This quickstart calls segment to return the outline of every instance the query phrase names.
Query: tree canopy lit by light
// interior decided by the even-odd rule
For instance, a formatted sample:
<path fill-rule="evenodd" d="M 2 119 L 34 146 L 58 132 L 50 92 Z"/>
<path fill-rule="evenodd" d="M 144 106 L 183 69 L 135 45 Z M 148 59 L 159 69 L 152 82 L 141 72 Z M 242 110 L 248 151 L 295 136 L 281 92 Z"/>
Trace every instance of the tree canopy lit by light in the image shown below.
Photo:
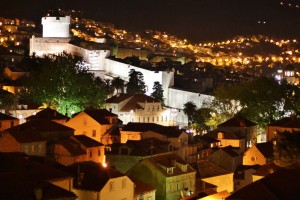
<path fill-rule="evenodd" d="M 48 55 L 41 58 L 31 57 L 36 64 L 35 68 L 31 70 L 31 75 L 28 84 L 28 90 L 25 95 L 29 96 L 34 101 L 49 107 L 54 107 L 61 113 L 70 115 L 76 112 L 78 112 L 86 108 L 100 108 L 104 105 L 106 97 L 106 92 L 104 88 L 104 84 L 102 80 L 96 77 L 91 73 L 87 69 L 82 63 L 82 58 L 65 53 L 58 55 Z"/>

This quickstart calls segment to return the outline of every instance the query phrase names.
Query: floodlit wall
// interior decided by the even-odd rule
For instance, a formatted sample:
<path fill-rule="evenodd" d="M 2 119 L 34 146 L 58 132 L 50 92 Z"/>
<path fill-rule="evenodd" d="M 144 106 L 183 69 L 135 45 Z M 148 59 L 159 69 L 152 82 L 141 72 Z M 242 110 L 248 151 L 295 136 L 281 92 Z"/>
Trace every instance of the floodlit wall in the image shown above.
<path fill-rule="evenodd" d="M 105 72 L 106 70 L 107 74 L 115 77 L 119 77 L 124 80 L 127 81 L 129 80 L 129 73 L 131 69 L 133 69 L 142 73 L 144 77 L 144 81 L 146 86 L 146 95 L 150 95 L 153 91 L 153 86 L 156 81 L 162 84 L 164 92 L 164 96 L 166 99 L 168 92 L 168 87 L 173 85 L 174 81 L 174 74 L 173 72 L 169 72 L 153 71 L 133 66 L 132 65 L 123 63 L 109 59 L 106 59 L 106 67 Z"/>

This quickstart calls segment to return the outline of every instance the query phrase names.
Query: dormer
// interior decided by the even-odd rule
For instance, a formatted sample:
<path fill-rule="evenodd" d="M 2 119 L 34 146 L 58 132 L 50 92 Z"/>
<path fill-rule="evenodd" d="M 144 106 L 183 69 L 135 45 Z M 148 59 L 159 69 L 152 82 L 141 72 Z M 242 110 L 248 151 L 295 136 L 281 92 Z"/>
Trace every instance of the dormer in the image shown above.
<path fill-rule="evenodd" d="M 168 174 L 173 174 L 173 169 L 176 167 L 167 167 L 166 170 Z"/>

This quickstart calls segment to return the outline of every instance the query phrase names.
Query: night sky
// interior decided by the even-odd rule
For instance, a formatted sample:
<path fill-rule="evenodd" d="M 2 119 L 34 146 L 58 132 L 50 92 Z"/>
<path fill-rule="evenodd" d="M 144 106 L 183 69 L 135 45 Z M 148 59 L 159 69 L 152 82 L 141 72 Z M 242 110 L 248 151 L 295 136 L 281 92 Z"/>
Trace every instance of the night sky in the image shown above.
<path fill-rule="evenodd" d="M 1 0 L 0 16 L 24 18 L 32 19 L 40 23 L 40 18 L 48 9 L 52 8 L 79 9 L 84 11 L 84 16 L 103 22 L 111 22 L 117 27 L 135 31 L 141 31 L 147 29 L 152 29 L 169 32 L 169 33 L 195 41 L 201 41 L 225 39 L 237 35 L 265 34 L 274 37 L 300 39 L 300 8 L 296 8 L 296 4 L 300 6 L 300 0 L 206 0 L 105 0 L 22 0 Z M 281 1 L 285 5 L 280 5 Z"/>

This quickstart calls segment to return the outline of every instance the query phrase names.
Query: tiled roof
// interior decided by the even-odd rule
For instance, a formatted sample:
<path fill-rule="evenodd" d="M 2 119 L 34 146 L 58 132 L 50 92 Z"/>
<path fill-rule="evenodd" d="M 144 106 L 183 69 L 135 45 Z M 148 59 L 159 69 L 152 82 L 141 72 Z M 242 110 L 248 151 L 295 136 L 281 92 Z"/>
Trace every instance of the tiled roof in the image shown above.
<path fill-rule="evenodd" d="M 60 179 L 67 179 L 72 178 L 72 176 L 66 172 L 55 169 L 49 166 L 38 163 L 27 158 L 26 154 L 16 153 L 0 153 L 0 175 L 7 173 L 16 174 L 20 176 L 23 174 L 24 175 L 29 176 L 38 180 L 43 181 L 48 181 Z"/>
<path fill-rule="evenodd" d="M 71 128 L 49 120 L 32 120 L 27 122 L 13 127 L 5 130 L 6 131 L 10 133 L 17 132 L 31 131 L 36 132 L 43 132 L 62 131 L 73 131 L 75 130 Z"/>
<path fill-rule="evenodd" d="M 204 160 L 199 160 L 201 161 L 197 161 L 193 166 L 194 168 L 197 172 L 197 177 L 204 178 L 206 178 L 218 176 L 228 174 L 232 173 L 231 172 L 217 165 L 212 162 Z"/>
<path fill-rule="evenodd" d="M 71 138 L 73 137 L 68 137 L 70 138 L 63 139 L 55 142 L 55 144 L 62 145 L 72 156 L 76 156 L 85 155 L 88 153 L 83 149 L 81 148 L 80 143 L 79 143 L 73 139 Z"/>
<path fill-rule="evenodd" d="M 84 112 L 98 122 L 98 123 L 103 124 L 110 124 L 109 120 L 105 117 L 117 117 L 117 115 L 108 111 L 109 110 L 103 109 L 97 109 L 93 110 L 84 110 Z"/>
<path fill-rule="evenodd" d="M 85 162 L 80 162 L 69 166 L 65 168 L 65 172 L 66 171 L 70 173 L 75 177 L 74 182 L 73 181 L 74 188 L 84 190 L 100 191 L 108 181 L 109 179 L 114 178 L 125 176 L 116 170 L 113 169 L 109 167 L 105 168 L 101 166 L 97 163 L 89 161 Z M 78 174 L 82 174 L 81 181 L 78 175 Z"/>
<path fill-rule="evenodd" d="M 255 199 L 266 199 L 270 200 L 287 199 L 295 199 L 293 200 L 299 199 L 299 189 L 300 185 L 299 181 L 300 175 L 300 169 L 299 167 L 295 169 L 281 169 L 259 180 L 254 182 L 235 192 L 225 199 L 235 200 L 240 199 L 250 200 Z"/>
<path fill-rule="evenodd" d="M 283 118 L 275 122 L 268 125 L 266 126 L 275 126 L 289 128 L 300 128 L 300 120 L 299 118 L 291 117 L 285 117 L 287 118 Z"/>
<path fill-rule="evenodd" d="M 273 146 L 273 142 L 267 142 L 263 143 L 258 143 L 255 145 L 258 150 L 262 153 L 265 158 L 269 158 L 274 157 L 273 152 L 274 151 Z"/>
<path fill-rule="evenodd" d="M 223 123 L 218 125 L 218 127 L 226 127 L 224 126 L 229 127 L 250 127 L 258 125 L 253 122 L 241 116 L 238 116 L 238 115 L 228 120 Z"/>
<path fill-rule="evenodd" d="M 251 169 L 256 170 L 260 168 L 260 165 L 239 165 L 236 169 L 234 173 L 234 179 L 238 179 L 243 180 L 245 179 L 244 175 L 245 177 L 245 171 Z"/>
<path fill-rule="evenodd" d="M 160 102 L 152 97 L 151 97 L 144 94 L 118 94 L 120 95 L 116 95 L 106 100 L 106 103 L 120 103 L 126 100 L 128 101 L 121 109 L 120 107 L 120 111 L 125 112 L 131 111 L 132 110 L 143 109 L 143 107 L 138 103 L 153 102 L 158 102 L 156 103 Z"/>
<path fill-rule="evenodd" d="M 131 122 L 129 123 L 123 127 L 122 131 L 142 132 L 151 131 L 158 133 L 159 133 L 168 137 L 176 138 L 180 136 L 183 131 L 182 129 L 178 129 L 177 127 L 169 126 L 163 126 L 158 124 L 152 123 L 137 123 Z"/>
<path fill-rule="evenodd" d="M 253 175 L 262 176 L 266 176 L 275 172 L 276 171 L 277 171 L 282 168 L 276 165 L 276 164 L 272 162 L 272 163 L 267 164 L 262 166 L 258 169 L 257 170 Z"/>
<path fill-rule="evenodd" d="M 0 112 L 0 121 L 5 120 L 17 120 L 19 119 L 6 114 L 4 114 Z"/>
<path fill-rule="evenodd" d="M 153 102 L 157 102 L 158 103 L 160 102 L 152 97 L 148 96 L 144 94 L 134 94 L 130 99 L 120 110 L 120 111 L 125 112 L 127 111 L 143 109 L 143 107 L 137 103 Z"/>
<path fill-rule="evenodd" d="M 218 133 L 221 133 L 219 132 L 223 133 L 223 139 L 235 139 L 239 140 L 242 139 L 237 133 L 225 131 L 221 131 L 215 130 L 216 131 L 211 131 L 204 135 L 205 136 L 210 137 L 216 139 L 218 139 Z"/>
<path fill-rule="evenodd" d="M 103 144 L 91 138 L 90 138 L 85 135 L 74 135 L 73 137 L 86 147 L 89 148 L 94 147 L 103 146 Z"/>
<path fill-rule="evenodd" d="M 155 138 L 146 138 L 148 139 L 138 140 L 140 141 L 129 140 L 124 144 L 119 143 L 115 143 L 111 145 L 111 151 L 107 152 L 107 154 L 118 155 L 119 155 L 119 152 L 120 148 L 128 148 L 129 152 L 128 152 L 130 156 L 146 156 L 169 152 L 168 151 L 168 146 L 171 142 L 164 142 L 159 140 Z"/>
<path fill-rule="evenodd" d="M 160 171 L 164 176 L 169 177 L 195 172 L 195 170 L 185 162 L 185 161 L 175 154 L 169 154 L 167 155 L 160 155 L 145 159 L 146 160 L 150 161 L 156 168 L 156 169 Z M 174 166 L 173 162 L 175 161 L 181 164 L 185 164 L 187 165 L 187 169 L 186 171 L 182 171 L 178 166 Z M 166 168 L 173 167 L 173 173 L 167 173 L 166 169 L 162 168 L 164 167 L 168 167 Z"/>
<path fill-rule="evenodd" d="M 219 149 L 221 150 L 228 154 L 229 156 L 234 157 L 241 155 L 239 154 L 233 150 L 235 149 L 237 149 L 231 146 L 227 146 Z"/>
<path fill-rule="evenodd" d="M 155 191 L 155 189 L 151 186 L 142 181 L 139 180 L 131 176 L 128 176 L 130 179 L 135 185 L 134 192 L 134 196 L 137 196 L 142 195 L 149 192 Z"/>
<path fill-rule="evenodd" d="M 68 117 L 65 117 L 67 116 L 61 114 L 55 110 L 54 110 L 50 108 L 46 108 L 42 110 L 34 115 L 32 115 L 26 118 L 26 120 L 40 119 L 53 120 L 62 119 L 66 119 L 67 121 Z"/>
<path fill-rule="evenodd" d="M 208 143 L 215 143 L 220 142 L 220 141 L 212 137 L 210 137 L 206 135 L 202 136 L 201 135 L 197 135 L 193 137 L 193 143 L 199 143 L 203 142 Z"/>
<path fill-rule="evenodd" d="M 118 95 L 116 95 L 106 100 L 106 103 L 119 103 L 131 97 L 133 95 L 131 94 L 126 94 L 122 93 Z"/>
<path fill-rule="evenodd" d="M 3 133 L 5 134 L 9 134 L 14 138 L 20 143 L 25 143 L 38 142 L 45 141 L 45 139 L 38 133 L 34 131 L 23 131 L 25 132 L 21 131 L 23 132 L 19 132 Z"/>

